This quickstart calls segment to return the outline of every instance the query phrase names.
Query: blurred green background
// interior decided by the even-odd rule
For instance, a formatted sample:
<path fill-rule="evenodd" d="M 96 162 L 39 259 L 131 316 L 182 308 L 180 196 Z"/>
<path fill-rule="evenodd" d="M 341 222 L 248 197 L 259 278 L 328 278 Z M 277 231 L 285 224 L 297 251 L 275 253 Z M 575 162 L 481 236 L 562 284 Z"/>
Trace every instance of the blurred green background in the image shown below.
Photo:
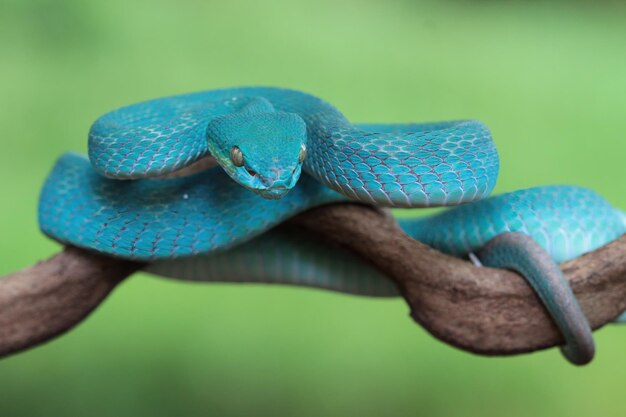
<path fill-rule="evenodd" d="M 549 183 L 574 183 L 594 188 L 620 208 L 626 208 L 626 141 L 624 136 L 626 100 L 626 6 L 609 2 L 381 1 L 210 1 L 110 0 L 105 2 L 1 0 L 0 7 L 0 181 L 4 201 L 0 206 L 0 275 L 14 271 L 57 252 L 60 248 L 37 232 L 36 207 L 39 188 L 58 155 L 69 150 L 86 151 L 86 133 L 94 118 L 115 107 L 158 96 L 235 85 L 275 85 L 305 90 L 331 101 L 355 122 L 398 122 L 477 118 L 490 125 L 503 161 L 497 192 Z M 402 300 L 373 300 L 307 289 L 193 284 L 137 275 L 122 285 L 90 318 L 69 334 L 42 347 L 0 361 L 0 416 L 21 416 L 390 415 L 464 416 L 625 416 L 626 327 L 609 326 L 597 332 L 598 357 L 588 368 L 573 368 L 554 350 L 512 358 L 483 358 L 462 352 L 437 341 L 412 322 Z"/>

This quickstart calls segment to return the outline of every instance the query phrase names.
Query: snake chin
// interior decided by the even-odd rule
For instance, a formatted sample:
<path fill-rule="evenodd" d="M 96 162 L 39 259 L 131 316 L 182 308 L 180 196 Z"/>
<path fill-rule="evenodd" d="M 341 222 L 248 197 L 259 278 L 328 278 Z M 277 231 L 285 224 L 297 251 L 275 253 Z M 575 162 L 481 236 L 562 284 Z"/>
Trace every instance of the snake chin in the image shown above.
<path fill-rule="evenodd" d="M 272 200 L 276 200 L 280 199 L 286 195 L 291 189 L 292 188 L 271 188 L 273 189 L 255 190 L 255 192 L 264 198 Z"/>
<path fill-rule="evenodd" d="M 240 171 L 240 175 L 232 176 L 237 182 L 249 190 L 267 199 L 277 200 L 285 196 L 297 183 L 301 174 L 301 165 L 297 165 L 294 171 L 285 176 L 285 171 L 275 171 L 272 175 L 268 174 L 264 175 L 254 170 L 247 168 L 243 168 L 244 172 Z"/>

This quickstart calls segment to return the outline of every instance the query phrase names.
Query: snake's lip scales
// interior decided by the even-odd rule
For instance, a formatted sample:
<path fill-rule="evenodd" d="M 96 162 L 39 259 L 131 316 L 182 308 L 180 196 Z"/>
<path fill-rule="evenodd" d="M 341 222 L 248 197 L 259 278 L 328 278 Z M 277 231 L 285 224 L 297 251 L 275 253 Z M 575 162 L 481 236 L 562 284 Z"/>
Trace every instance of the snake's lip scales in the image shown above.
<path fill-rule="evenodd" d="M 270 189 L 256 189 L 255 191 L 263 197 L 267 199 L 271 199 L 276 200 L 281 198 L 285 196 L 292 188 L 282 186 L 280 187 L 274 187 Z"/>

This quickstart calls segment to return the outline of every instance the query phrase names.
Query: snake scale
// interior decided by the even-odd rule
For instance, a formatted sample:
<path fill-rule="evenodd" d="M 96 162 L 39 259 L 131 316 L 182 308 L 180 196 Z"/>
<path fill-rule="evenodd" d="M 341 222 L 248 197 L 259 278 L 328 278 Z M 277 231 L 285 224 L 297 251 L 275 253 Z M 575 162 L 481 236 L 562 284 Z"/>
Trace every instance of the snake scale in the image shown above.
<path fill-rule="evenodd" d="M 246 87 L 202 92 L 152 100 L 117 109 L 96 120 L 89 133 L 89 160 L 77 154 L 62 155 L 46 182 L 40 197 L 39 220 L 43 233 L 59 241 L 126 259 L 149 261 L 148 271 L 176 278 L 198 280 L 289 283 L 373 296 L 397 296 L 396 288 L 378 272 L 346 251 L 328 248 L 311 236 L 296 236 L 273 227 L 301 211 L 323 204 L 352 200 L 388 207 L 458 206 L 427 218 L 400 220 L 401 226 L 410 236 L 447 253 L 463 257 L 476 252 L 485 265 L 519 270 L 533 287 L 563 333 L 567 343 L 564 352 L 573 363 L 585 363 L 593 357 L 594 348 L 588 323 L 558 268 L 559 263 L 594 249 L 626 233 L 626 216 L 593 191 L 571 186 L 538 187 L 487 198 L 495 185 L 500 161 L 489 131 L 480 121 L 464 121 L 395 125 L 352 125 L 335 107 L 316 97 L 297 91 L 266 87 Z M 162 178 L 210 155 L 220 166 L 183 178 Z"/>

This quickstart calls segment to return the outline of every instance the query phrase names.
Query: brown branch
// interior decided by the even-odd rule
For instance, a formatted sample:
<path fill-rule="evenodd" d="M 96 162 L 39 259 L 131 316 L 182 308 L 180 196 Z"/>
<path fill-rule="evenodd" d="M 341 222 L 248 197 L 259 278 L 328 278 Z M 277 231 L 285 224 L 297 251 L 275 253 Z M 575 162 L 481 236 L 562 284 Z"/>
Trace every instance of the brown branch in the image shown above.
<path fill-rule="evenodd" d="M 94 308 L 98 306 L 116 285 L 129 275 L 139 269 L 143 265 L 94 254 L 78 248 L 66 247 L 64 251 L 46 260 L 18 272 L 13 273 L 0 280 L 0 357 L 34 346 L 60 335 L 84 319 Z"/>
<path fill-rule="evenodd" d="M 505 355 L 531 351 L 559 344 L 563 341 L 534 294 L 520 277 L 509 271 L 475 267 L 468 262 L 444 255 L 408 237 L 386 212 L 355 204 L 337 204 L 311 210 L 292 219 L 290 226 L 314 231 L 335 243 L 349 248 L 376 266 L 397 283 L 410 307 L 412 317 L 439 338 L 451 344 L 476 353 Z M 71 328 L 87 316 L 110 292 L 116 285 L 143 265 L 97 255 L 77 248 L 66 248 L 63 252 L 45 261 L 0 280 L 0 356 L 23 350 L 48 340 Z M 626 306 L 626 235 L 618 240 L 580 258 L 564 264 L 563 269 L 594 329 L 616 317 Z"/>
<path fill-rule="evenodd" d="M 300 225 L 352 250 L 381 270 L 396 283 L 410 307 L 412 317 L 438 338 L 460 348 L 477 353 L 492 355 L 505 355 L 527 352 L 562 344 L 563 340 L 535 294 L 520 276 L 507 270 L 477 267 L 469 262 L 443 254 L 407 236 L 390 216 L 365 206 L 344 204 L 315 209 L 293 220 Z M 593 252 L 563 264 L 562 268 L 593 328 L 597 328 L 612 320 L 626 309 L 626 234 L 619 239 Z"/>

